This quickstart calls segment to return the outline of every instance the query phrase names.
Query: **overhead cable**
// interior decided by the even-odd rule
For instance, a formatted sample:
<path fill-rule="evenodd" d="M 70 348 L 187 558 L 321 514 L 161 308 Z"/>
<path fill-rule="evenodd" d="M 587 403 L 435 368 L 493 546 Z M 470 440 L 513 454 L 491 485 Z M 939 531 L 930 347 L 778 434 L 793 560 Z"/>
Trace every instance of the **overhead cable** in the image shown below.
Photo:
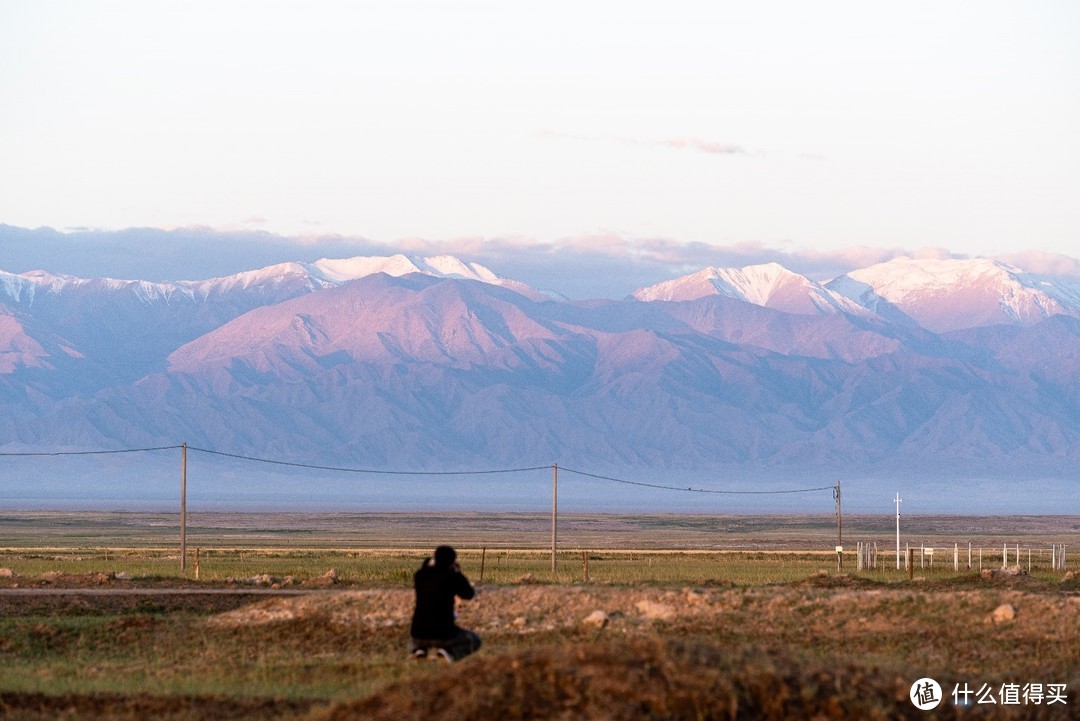
<path fill-rule="evenodd" d="M 559 465 L 559 470 L 583 476 L 617 483 L 658 489 L 709 494 L 746 495 L 788 494 L 812 492 L 834 489 L 834 485 L 810 488 L 760 491 L 730 490 L 722 490 L 687 487 L 682 487 L 635 481 L 589 473 L 565 467 Z"/>
<path fill-rule="evenodd" d="M 455 476 L 480 475 L 527 472 L 547 469 L 551 466 L 544 466 L 483 470 L 449 471 L 404 471 L 318 465 L 262 458 L 222 452 L 192 446 L 188 446 L 188 450 L 241 460 L 283 466 L 326 471 L 365 474 L 400 475 L 415 476 Z"/>

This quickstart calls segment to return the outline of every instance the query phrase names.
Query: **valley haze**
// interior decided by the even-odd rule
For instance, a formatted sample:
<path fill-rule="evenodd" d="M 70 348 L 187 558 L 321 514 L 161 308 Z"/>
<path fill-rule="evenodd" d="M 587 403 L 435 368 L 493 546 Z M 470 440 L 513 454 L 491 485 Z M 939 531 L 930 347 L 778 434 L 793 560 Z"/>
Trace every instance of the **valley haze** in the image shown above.
<path fill-rule="evenodd" d="M 394 254 L 280 263 L 203 281 L 84 279 L 43 269 L 0 273 L 0 451 L 8 454 L 192 445 L 192 464 L 189 497 L 206 508 L 543 509 L 550 501 L 551 464 L 560 465 L 560 502 L 570 509 L 738 512 L 830 511 L 832 493 L 760 494 L 843 484 L 846 511 L 889 514 L 892 494 L 901 492 L 904 513 L 1066 513 L 1080 500 L 1073 468 L 1080 455 L 1080 280 L 986 259 L 896 258 L 817 281 L 776 263 L 704 268 L 638 289 L 624 299 L 577 300 L 509 278 L 463 256 Z M 101 456 L 2 456 L 5 506 L 144 507 L 166 504 L 176 496 L 177 452 L 167 451 Z M 347 469 L 343 472 L 276 465 L 217 454 Z M 434 475 L 454 470 L 532 469 L 479 476 Z"/>

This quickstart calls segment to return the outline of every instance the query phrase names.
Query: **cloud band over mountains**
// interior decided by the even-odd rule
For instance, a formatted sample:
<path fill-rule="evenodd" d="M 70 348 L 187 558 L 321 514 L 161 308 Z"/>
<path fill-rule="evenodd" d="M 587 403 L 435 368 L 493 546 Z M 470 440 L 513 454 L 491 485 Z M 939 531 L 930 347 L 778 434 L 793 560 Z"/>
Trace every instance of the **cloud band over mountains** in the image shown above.
<path fill-rule="evenodd" d="M 338 235 L 292 237 L 245 229 L 223 230 L 200 227 L 170 229 L 138 228 L 115 230 L 78 229 L 66 233 L 49 228 L 28 229 L 0 224 L 0 270 L 16 273 L 42 269 L 74 276 L 156 280 L 193 280 L 220 277 L 281 262 L 402 253 L 427 256 L 449 254 L 488 266 L 502 276 L 516 278 L 534 287 L 574 298 L 622 298 L 636 289 L 710 266 L 733 267 L 775 262 L 821 283 L 855 269 L 900 257 L 945 259 L 966 257 L 942 248 L 879 248 L 860 246 L 828 251 L 808 250 L 789 245 L 774 247 L 755 242 L 716 244 L 659 237 L 634 238 L 613 231 L 548 240 L 525 237 L 406 238 L 392 243 Z M 1028 251 L 999 256 L 1003 260 L 1035 273 L 1080 277 L 1080 260 L 1057 254 Z"/>

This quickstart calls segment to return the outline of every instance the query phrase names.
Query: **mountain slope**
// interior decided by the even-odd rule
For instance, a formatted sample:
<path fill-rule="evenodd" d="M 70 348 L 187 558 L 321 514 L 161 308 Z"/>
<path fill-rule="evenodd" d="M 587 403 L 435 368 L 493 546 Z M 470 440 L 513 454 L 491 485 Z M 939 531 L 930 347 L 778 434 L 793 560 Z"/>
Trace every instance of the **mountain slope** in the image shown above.
<path fill-rule="evenodd" d="M 719 316 L 728 298 L 658 304 L 629 301 L 600 304 L 539 303 L 492 285 L 414 275 L 393 278 L 381 274 L 249 312 L 170 354 L 166 371 L 72 404 L 29 427 L 59 444 L 111 435 L 141 444 L 180 439 L 230 452 L 411 470 L 544 464 L 557 460 L 591 467 L 678 470 L 697 473 L 729 464 L 843 466 L 882 463 L 922 468 L 962 458 L 975 468 L 1008 458 L 1077 457 L 1080 420 L 1067 404 L 1047 405 L 1042 398 L 1068 382 L 1066 374 L 1034 384 L 1023 377 L 1041 357 L 1005 366 L 996 353 L 975 353 L 968 338 L 946 339 L 917 348 L 904 336 L 881 336 L 850 322 L 829 325 L 834 343 L 863 348 L 868 335 L 881 345 L 863 354 L 780 352 L 754 344 L 737 344 L 663 311 L 706 305 Z M 756 317 L 801 318 L 743 304 Z M 1010 336 L 1026 329 L 1005 327 L 995 342 L 1004 349 Z M 1058 337 L 1065 329 L 1045 328 L 1046 337 Z"/>
<path fill-rule="evenodd" d="M 164 367 L 165 358 L 179 347 L 252 310 L 330 288 L 376 273 L 398 275 L 420 273 L 436 277 L 459 277 L 494 284 L 529 293 L 527 285 L 501 279 L 484 267 L 445 256 L 414 258 L 398 255 L 317 261 L 311 264 L 285 263 L 231 276 L 198 281 L 158 282 L 108 279 L 84 279 L 38 271 L 18 275 L 0 272 L 0 303 L 32 317 L 43 334 L 60 336 L 71 354 L 88 360 L 74 387 L 69 373 L 51 378 L 56 394 L 128 383 Z M 0 356 L 17 352 L 13 346 L 0 345 Z M 39 353 L 36 363 L 52 368 Z"/>
<path fill-rule="evenodd" d="M 1016 474 L 1080 458 L 1080 397 L 1075 380 L 1080 361 L 1080 320 L 1058 313 L 1039 322 L 989 325 L 938 333 L 868 312 L 794 313 L 716 292 L 691 300 L 543 302 L 487 279 L 482 268 L 449 260 L 425 261 L 428 273 L 407 272 L 417 261 L 365 260 L 276 266 L 224 279 L 172 286 L 124 281 L 83 281 L 39 274 L 6 277 L 0 315 L 0 446 L 94 448 L 170 445 L 181 441 L 226 452 L 315 463 L 401 470 L 433 470 L 551 464 L 696 478 L 738 474 L 741 481 L 858 472 L 935 477 L 948 467 L 966 474 Z"/>

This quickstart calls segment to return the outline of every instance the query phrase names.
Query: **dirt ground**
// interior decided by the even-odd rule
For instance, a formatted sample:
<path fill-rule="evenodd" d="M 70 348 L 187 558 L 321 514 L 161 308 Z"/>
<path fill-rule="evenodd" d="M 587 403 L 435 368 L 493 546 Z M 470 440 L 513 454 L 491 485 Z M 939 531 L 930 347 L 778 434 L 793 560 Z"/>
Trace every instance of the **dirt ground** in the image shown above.
<path fill-rule="evenodd" d="M 345 589 L 290 596 L 162 594 L 146 596 L 3 596 L 4 614 L 47 615 L 92 611 L 113 614 L 195 612 L 198 633 L 226 638 L 260 629 L 277 643 L 294 645 L 301 653 L 326 653 L 329 642 L 348 652 L 403 648 L 392 678 L 361 698 L 336 702 L 253 698 L 58 695 L 0 693 L 0 718 L 9 719 L 306 719 L 313 721 L 356 719 L 825 719 L 922 718 L 1067 719 L 1080 717 L 1080 586 L 1076 581 L 1050 582 L 1023 576 L 976 576 L 945 582 L 878 583 L 850 576 L 821 573 L 797 583 L 751 587 L 717 586 L 689 587 L 522 584 L 479 588 L 477 599 L 460 604 L 458 623 L 481 634 L 485 645 L 477 654 L 454 665 L 408 661 L 403 651 L 413 599 L 407 588 Z M 916 709 L 907 698 L 912 682 L 925 675 L 939 680 L 946 696 L 957 684 L 1055 683 L 1067 686 L 1066 703 L 959 707 L 948 701 L 930 715 Z M 57 585 L 101 587 L 107 579 L 56 579 Z M 131 621 L 122 629 L 136 640 L 140 625 Z"/>

